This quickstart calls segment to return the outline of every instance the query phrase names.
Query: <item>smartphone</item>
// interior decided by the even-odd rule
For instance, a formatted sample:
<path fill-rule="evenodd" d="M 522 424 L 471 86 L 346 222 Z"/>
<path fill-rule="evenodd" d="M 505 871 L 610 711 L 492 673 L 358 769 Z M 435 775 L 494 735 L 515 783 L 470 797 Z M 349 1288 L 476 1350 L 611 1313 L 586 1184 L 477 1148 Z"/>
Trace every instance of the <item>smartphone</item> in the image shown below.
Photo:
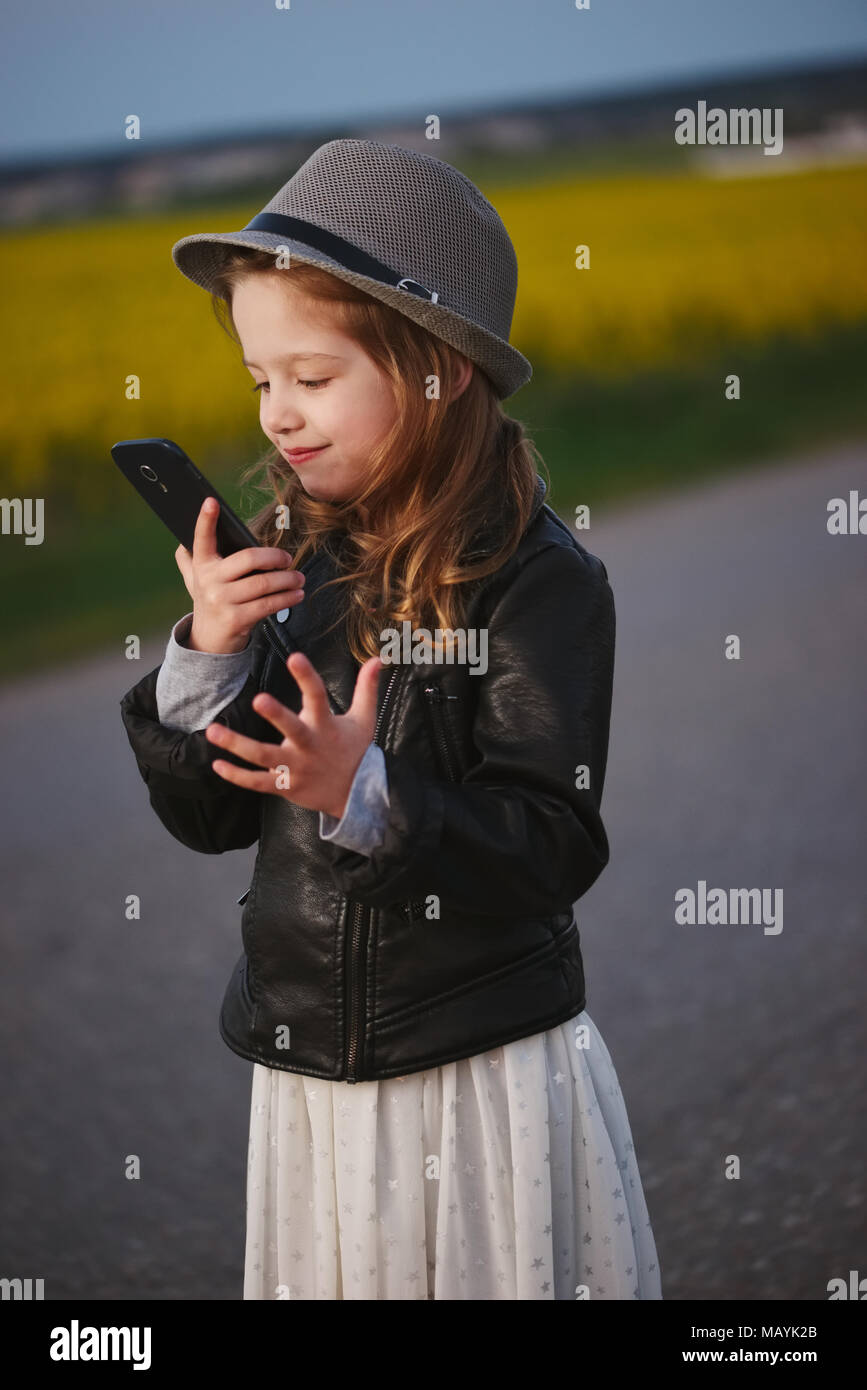
<path fill-rule="evenodd" d="M 112 446 L 110 452 L 120 471 L 184 547 L 192 553 L 195 528 L 203 502 L 208 497 L 215 497 L 220 505 L 216 531 L 217 549 L 222 557 L 250 547 L 257 547 L 259 543 L 229 505 L 201 473 L 178 444 L 165 438 L 145 438 L 120 441 Z M 262 620 L 268 633 L 285 658 L 292 650 L 282 633 L 280 624 L 285 622 L 292 610 L 287 608 Z"/>

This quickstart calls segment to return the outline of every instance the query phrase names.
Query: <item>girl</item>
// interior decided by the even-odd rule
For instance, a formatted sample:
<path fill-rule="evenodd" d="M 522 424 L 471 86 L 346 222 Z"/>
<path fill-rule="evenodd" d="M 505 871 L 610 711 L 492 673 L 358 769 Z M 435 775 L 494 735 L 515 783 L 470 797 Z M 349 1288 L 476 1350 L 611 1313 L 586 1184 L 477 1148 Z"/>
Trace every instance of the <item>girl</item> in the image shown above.
<path fill-rule="evenodd" d="M 174 626 L 163 663 L 122 698 L 124 722 L 155 811 L 176 839 L 203 854 L 260 845 L 242 919 L 243 952 L 227 990 L 219 1022 L 225 1042 L 253 1062 L 244 1297 L 254 1299 L 661 1299 L 660 1273 L 624 1103 L 608 1050 L 587 1012 L 575 904 L 607 864 L 609 846 L 599 812 L 607 757 L 614 656 L 614 606 L 606 571 L 546 504 L 532 445 L 499 403 L 530 378 L 530 364 L 508 342 L 517 281 L 515 250 L 495 209 L 463 174 L 428 155 L 372 141 L 340 140 L 322 145 L 242 232 L 186 236 L 172 250 L 181 272 L 208 290 L 255 383 L 264 435 L 267 503 L 249 525 L 261 546 L 221 559 L 216 548 L 216 507 L 202 506 L 192 550 L 175 553 L 194 608 Z M 285 659 L 262 620 L 276 613 L 292 655 Z"/>

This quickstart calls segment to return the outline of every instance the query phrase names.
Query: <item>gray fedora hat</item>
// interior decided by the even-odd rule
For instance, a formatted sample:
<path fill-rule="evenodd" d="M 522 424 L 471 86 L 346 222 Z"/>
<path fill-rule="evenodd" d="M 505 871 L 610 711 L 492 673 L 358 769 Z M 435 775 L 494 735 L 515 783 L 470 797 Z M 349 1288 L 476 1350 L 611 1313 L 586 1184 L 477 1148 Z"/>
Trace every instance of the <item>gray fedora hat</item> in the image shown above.
<path fill-rule="evenodd" d="M 207 290 L 231 247 L 289 251 L 289 268 L 294 261 L 320 266 L 389 305 L 462 353 L 486 372 L 502 400 L 532 379 L 532 364 L 509 342 L 517 285 L 517 260 L 512 242 L 498 213 L 471 180 L 452 166 L 425 153 L 372 140 L 338 139 L 321 145 L 250 222 L 238 232 L 192 234 L 181 239 L 171 248 L 175 264 L 186 277 Z"/>

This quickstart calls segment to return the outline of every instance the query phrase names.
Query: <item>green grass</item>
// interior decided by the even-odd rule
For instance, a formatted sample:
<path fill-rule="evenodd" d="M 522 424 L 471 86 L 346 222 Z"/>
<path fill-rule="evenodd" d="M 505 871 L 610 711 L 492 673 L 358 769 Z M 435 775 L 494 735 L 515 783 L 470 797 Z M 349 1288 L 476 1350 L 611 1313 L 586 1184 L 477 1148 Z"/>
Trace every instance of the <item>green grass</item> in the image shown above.
<path fill-rule="evenodd" d="M 691 371 L 653 371 L 623 382 L 547 377 L 519 394 L 520 414 L 548 466 L 556 505 L 566 515 L 580 502 L 593 503 L 655 495 L 709 477 L 792 457 L 815 448 L 867 436 L 867 398 L 863 386 L 867 356 L 867 324 L 841 327 L 817 341 L 783 338 L 759 347 L 727 351 L 721 361 L 697 364 Z M 726 400 L 723 383 L 731 373 L 740 376 L 741 400 Z"/>
<path fill-rule="evenodd" d="M 617 383 L 539 375 L 506 406 L 527 424 L 551 475 L 553 505 L 566 517 L 578 502 L 594 504 L 681 488 L 695 480 L 791 457 L 812 448 L 867 436 L 867 399 L 863 390 L 867 344 L 867 324 L 837 330 L 817 342 L 780 340 L 761 349 L 728 351 L 719 362 L 697 364 L 691 372 L 656 372 Z M 121 650 L 128 635 L 167 637 L 172 622 L 193 607 L 174 560 L 175 541 L 116 472 L 107 450 L 113 439 L 96 448 L 82 446 L 76 466 L 105 467 L 112 482 L 104 489 L 101 513 L 83 516 L 60 494 L 45 501 L 45 539 L 41 546 L 24 546 L 23 537 L 4 536 L 0 552 L 0 580 L 5 598 L 0 626 L 0 675 L 9 677 L 109 649 Z M 223 458 L 195 460 L 242 516 L 249 516 L 253 501 L 239 498 L 236 475 L 263 442 L 256 429 L 226 448 Z M 723 378 L 733 371 L 741 376 L 741 401 L 724 400 Z M 227 472 L 229 456 L 240 462 Z"/>

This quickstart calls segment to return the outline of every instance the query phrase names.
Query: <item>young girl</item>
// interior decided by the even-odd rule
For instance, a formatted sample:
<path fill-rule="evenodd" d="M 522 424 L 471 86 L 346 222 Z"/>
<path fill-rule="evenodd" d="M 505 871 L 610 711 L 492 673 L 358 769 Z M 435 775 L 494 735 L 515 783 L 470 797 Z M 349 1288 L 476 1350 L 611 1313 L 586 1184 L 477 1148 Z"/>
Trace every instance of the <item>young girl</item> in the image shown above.
<path fill-rule="evenodd" d="M 219 1025 L 227 1045 L 253 1062 L 244 1297 L 254 1299 L 661 1299 L 660 1273 L 625 1107 L 609 1052 L 587 1012 L 575 904 L 603 870 L 610 852 L 599 812 L 607 758 L 614 657 L 614 606 L 606 571 L 547 506 L 531 443 L 499 403 L 530 378 L 530 364 L 508 343 L 517 282 L 515 251 L 497 212 L 465 175 L 428 155 L 368 140 L 337 140 L 320 147 L 242 232 L 186 236 L 172 250 L 181 272 L 206 289 L 242 353 L 260 399 L 268 503 L 249 525 L 261 547 L 222 558 L 216 548 L 216 507 L 202 506 L 192 550 L 175 553 L 194 608 L 174 626 L 163 662 L 122 698 L 123 720 L 156 813 L 176 839 L 202 854 L 259 844 L 242 920 L 243 953 L 226 992 Z M 286 659 L 263 620 L 276 615 L 291 655 Z"/>

